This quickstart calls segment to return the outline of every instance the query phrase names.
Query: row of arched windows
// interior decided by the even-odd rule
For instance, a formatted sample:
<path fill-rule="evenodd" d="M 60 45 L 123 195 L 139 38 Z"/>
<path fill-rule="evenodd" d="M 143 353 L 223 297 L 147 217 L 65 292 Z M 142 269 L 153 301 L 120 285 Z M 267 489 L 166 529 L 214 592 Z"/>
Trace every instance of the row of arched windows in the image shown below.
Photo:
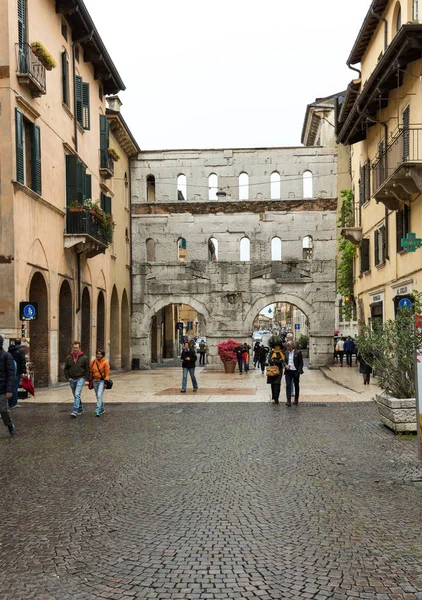
<path fill-rule="evenodd" d="M 270 200 L 281 200 L 281 177 L 279 171 L 274 171 L 270 177 Z M 249 200 L 249 175 L 245 172 L 241 172 L 238 178 L 239 200 Z M 313 179 L 312 172 L 308 170 L 302 174 L 303 182 L 303 198 L 313 198 Z M 208 200 L 218 200 L 218 175 L 215 173 L 211 173 L 208 178 Z M 187 178 L 185 174 L 180 174 L 177 178 L 177 199 L 183 201 L 187 201 Z M 155 201 L 155 178 L 152 174 L 147 176 L 147 201 L 151 202 Z"/>
<path fill-rule="evenodd" d="M 271 239 L 271 261 L 282 261 L 282 243 L 280 238 L 276 236 Z M 302 258 L 305 260 L 311 260 L 313 257 L 313 238 L 310 236 L 305 236 L 302 241 Z M 239 258 L 240 261 L 250 261 L 250 239 L 246 236 L 240 239 Z M 208 260 L 214 262 L 218 262 L 218 250 L 219 246 L 217 238 L 211 237 L 208 241 Z M 185 238 L 180 237 L 177 242 L 177 258 L 179 262 L 187 262 L 187 243 Z M 155 262 L 155 241 L 151 238 L 146 239 L 146 248 L 147 262 Z"/>

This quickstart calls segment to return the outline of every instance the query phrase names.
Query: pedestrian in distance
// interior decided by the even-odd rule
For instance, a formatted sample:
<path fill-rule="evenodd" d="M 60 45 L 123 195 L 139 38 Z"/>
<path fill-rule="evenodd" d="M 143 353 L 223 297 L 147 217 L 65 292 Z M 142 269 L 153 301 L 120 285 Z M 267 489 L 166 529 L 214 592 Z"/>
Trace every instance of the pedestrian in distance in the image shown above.
<path fill-rule="evenodd" d="M 199 353 L 200 357 L 199 364 L 200 366 L 203 365 L 205 366 L 206 362 L 205 360 L 206 352 L 207 348 L 205 342 L 202 340 L 199 345 Z"/>
<path fill-rule="evenodd" d="M 352 356 L 355 351 L 355 344 L 351 336 L 348 336 L 344 343 L 344 352 L 346 356 L 346 362 L 347 366 L 352 367 Z"/>
<path fill-rule="evenodd" d="M 275 343 L 273 348 L 269 353 L 267 373 L 267 384 L 271 384 L 271 398 L 275 404 L 279 404 L 279 400 L 283 370 L 285 363 L 285 356 L 281 347 L 281 343 Z M 272 375 L 273 370 L 277 371 Z"/>
<path fill-rule="evenodd" d="M 97 349 L 96 354 L 96 358 L 91 362 L 90 369 L 90 379 L 92 379 L 93 384 L 93 388 L 95 392 L 97 401 L 95 414 L 98 418 L 105 412 L 103 400 L 103 395 L 105 387 L 105 381 L 110 380 L 110 367 L 109 363 L 105 357 L 105 351 L 101 349 Z"/>
<path fill-rule="evenodd" d="M 360 354 L 358 358 L 360 364 L 359 371 L 363 376 L 363 380 L 365 386 L 370 384 L 370 379 L 372 372 L 372 368 Z"/>
<path fill-rule="evenodd" d="M 267 356 L 269 352 L 269 348 L 267 347 L 262 345 L 259 349 L 258 363 L 261 369 L 262 374 L 266 373 L 265 372 L 265 367 L 267 359 Z"/>
<path fill-rule="evenodd" d="M 254 350 L 254 357 L 253 361 L 254 363 L 254 367 L 255 369 L 258 363 L 259 365 L 260 350 L 261 346 L 260 341 L 256 341 L 254 345 L 253 352 Z"/>
<path fill-rule="evenodd" d="M 246 375 L 249 371 L 249 353 L 250 347 L 246 342 L 243 344 L 242 351 L 242 357 L 243 367 Z"/>
<path fill-rule="evenodd" d="M 181 392 L 186 394 L 187 382 L 188 373 L 189 374 L 192 382 L 194 392 L 197 392 L 198 388 L 197 381 L 195 375 L 195 368 L 197 356 L 193 347 L 187 342 L 185 342 L 182 352 L 181 356 L 183 372 L 182 383 L 182 387 Z"/>
<path fill-rule="evenodd" d="M 336 351 L 338 356 L 340 360 L 340 364 L 341 368 L 343 366 L 344 348 L 345 338 L 340 338 L 337 343 L 336 347 Z"/>
<path fill-rule="evenodd" d="M 291 407 L 292 385 L 292 380 L 294 385 L 294 404 L 298 405 L 299 401 L 300 387 L 300 375 L 303 374 L 303 358 L 301 350 L 293 348 L 292 343 L 288 342 L 286 345 L 286 354 L 285 358 L 286 364 L 285 368 L 286 388 L 286 400 L 287 398 L 286 406 Z"/>
<path fill-rule="evenodd" d="M 64 373 L 65 377 L 69 382 L 74 398 L 74 403 L 71 415 L 71 417 L 75 418 L 81 415 L 84 410 L 81 397 L 82 391 L 85 382 L 89 377 L 90 367 L 88 357 L 83 354 L 79 341 L 74 341 L 72 352 L 66 359 L 64 367 Z"/>
<path fill-rule="evenodd" d="M 13 408 L 18 406 L 18 394 L 19 384 L 23 374 L 27 372 L 27 365 L 26 356 L 24 351 L 21 347 L 21 340 L 16 340 L 14 344 L 9 344 L 8 352 L 11 354 L 16 366 L 16 372 L 14 386 L 12 396 L 9 400 L 9 407 Z"/>
<path fill-rule="evenodd" d="M 12 396 L 15 383 L 15 369 L 14 360 L 11 354 L 3 350 L 4 337 L 0 335 L 0 414 L 4 424 L 8 429 L 11 436 L 15 435 L 15 427 L 11 417 L 11 414 L 8 402 Z"/>
<path fill-rule="evenodd" d="M 239 369 L 239 374 L 241 375 L 243 371 L 243 346 L 244 345 L 240 344 L 235 348 L 236 357 Z"/>

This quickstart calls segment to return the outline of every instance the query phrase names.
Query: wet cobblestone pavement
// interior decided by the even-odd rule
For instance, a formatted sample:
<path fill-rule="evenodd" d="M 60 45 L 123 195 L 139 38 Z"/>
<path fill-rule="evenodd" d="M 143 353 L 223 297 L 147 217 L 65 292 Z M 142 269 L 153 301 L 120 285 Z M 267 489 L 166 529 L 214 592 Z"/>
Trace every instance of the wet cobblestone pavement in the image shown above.
<path fill-rule="evenodd" d="M 14 412 L 17 425 L 16 438 L 10 438 L 5 427 L 0 428 L 0 481 L 3 521 L 0 531 L 0 600 L 116 600 L 144 598 L 177 599 L 223 598 L 374 600 L 422 600 L 422 469 L 416 457 L 416 442 L 397 438 L 380 425 L 375 407 L 371 401 L 305 405 L 290 409 L 268 403 L 199 403 L 132 403 L 107 405 L 106 415 L 97 420 L 90 405 L 81 417 L 71 421 L 69 404 L 32 404 Z"/>

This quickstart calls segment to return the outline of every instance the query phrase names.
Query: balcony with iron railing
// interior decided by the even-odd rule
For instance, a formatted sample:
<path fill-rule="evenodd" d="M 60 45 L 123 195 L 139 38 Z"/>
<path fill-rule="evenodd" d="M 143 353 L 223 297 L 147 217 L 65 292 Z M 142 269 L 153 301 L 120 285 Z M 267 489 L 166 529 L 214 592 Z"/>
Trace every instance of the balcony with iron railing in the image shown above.
<path fill-rule="evenodd" d="M 28 87 L 33 97 L 39 97 L 46 94 L 46 69 L 39 59 L 34 53 L 30 45 L 26 43 L 15 45 L 16 50 L 17 72 L 17 76 L 19 83 Z"/>
<path fill-rule="evenodd" d="M 106 179 L 114 177 L 114 162 L 113 158 L 109 155 L 108 150 L 100 150 L 100 175 Z"/>
<path fill-rule="evenodd" d="M 350 208 L 346 209 L 345 204 L 342 204 L 340 212 L 340 222 L 341 228 L 340 233 L 342 237 L 356 245 L 358 245 L 362 238 L 361 215 L 361 208 L 359 204 L 353 200 Z"/>
<path fill-rule="evenodd" d="M 110 242 L 104 229 L 93 211 L 82 209 L 77 209 L 67 208 L 66 215 L 65 248 L 76 248 L 77 252 L 86 255 L 89 259 L 101 253 L 104 253 Z"/>
<path fill-rule="evenodd" d="M 400 202 L 412 200 L 411 195 L 422 193 L 422 127 L 411 127 L 398 129 L 384 151 L 380 153 L 372 163 L 372 194 L 377 202 L 381 202 L 391 210 L 399 209 Z"/>

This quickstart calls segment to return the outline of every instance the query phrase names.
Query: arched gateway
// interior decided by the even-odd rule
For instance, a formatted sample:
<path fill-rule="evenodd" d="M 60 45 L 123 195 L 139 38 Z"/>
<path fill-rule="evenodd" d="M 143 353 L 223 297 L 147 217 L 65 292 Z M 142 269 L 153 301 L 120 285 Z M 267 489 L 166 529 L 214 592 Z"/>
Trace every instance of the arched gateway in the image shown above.
<path fill-rule="evenodd" d="M 206 332 L 210 365 L 221 366 L 216 351 L 217 344 L 231 336 L 242 341 L 250 338 L 255 317 L 264 306 L 279 302 L 289 303 L 297 307 L 306 315 L 310 337 L 310 367 L 318 367 L 331 361 L 334 323 L 336 260 L 336 149 L 300 148 L 275 148 L 258 150 L 169 151 L 141 153 L 133 165 L 133 267 L 133 302 L 132 335 L 133 358 L 145 366 L 151 365 L 151 341 L 152 321 L 157 312 L 170 304 L 190 306 L 206 320 Z M 176 189 L 181 162 L 186 166 L 186 198 L 175 200 L 170 190 Z M 275 169 L 283 175 L 281 182 L 281 199 L 270 199 L 271 175 Z M 302 174 L 306 169 L 313 173 L 313 198 L 303 199 Z M 249 200 L 239 197 L 238 178 L 241 172 L 249 173 Z M 209 200 L 208 178 L 211 173 L 217 174 L 220 187 L 215 199 Z M 155 202 L 151 203 L 146 195 L 146 180 L 154 166 Z M 188 251 L 186 262 L 178 260 L 177 243 L 183 237 Z M 313 241 L 312 256 L 303 258 L 303 238 L 310 235 Z M 218 260 L 209 261 L 209 242 L 211 238 L 218 241 Z M 280 238 L 282 250 L 281 259 L 272 252 L 273 238 Z M 246 260 L 242 255 L 240 242 L 249 239 L 249 252 Z M 154 256 L 147 254 L 145 242 L 148 238 L 154 245 Z M 320 184 L 328 193 L 329 197 L 318 198 Z"/>

